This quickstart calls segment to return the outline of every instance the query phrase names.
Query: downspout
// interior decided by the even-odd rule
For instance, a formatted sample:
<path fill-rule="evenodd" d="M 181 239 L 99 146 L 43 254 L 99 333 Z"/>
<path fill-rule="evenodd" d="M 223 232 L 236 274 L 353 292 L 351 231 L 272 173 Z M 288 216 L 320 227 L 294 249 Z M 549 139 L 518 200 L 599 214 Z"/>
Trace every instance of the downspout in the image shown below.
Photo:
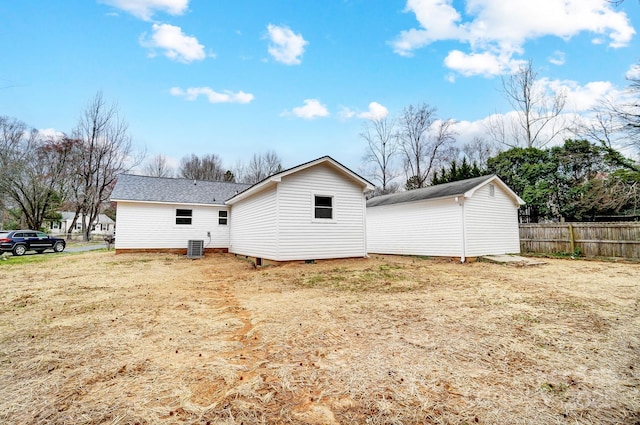
<path fill-rule="evenodd" d="M 363 213 L 362 218 L 363 216 L 363 226 L 364 234 L 363 241 L 364 245 L 363 249 L 364 253 L 363 257 L 368 259 L 367 226 L 367 220 L 366 216 L 367 212 L 366 203 L 367 202 L 366 197 L 364 190 L 363 189 L 362 195 Z"/>
<path fill-rule="evenodd" d="M 461 239 L 462 254 L 460 260 L 461 263 L 464 263 L 466 260 L 466 224 L 464 210 L 464 196 L 461 200 L 458 196 L 455 199 L 459 204 L 461 208 L 461 227 L 462 241 Z"/>
<path fill-rule="evenodd" d="M 281 251 L 280 230 L 280 200 L 279 191 L 280 181 L 276 181 L 275 192 L 275 211 L 276 221 L 275 228 L 276 226 L 275 235 L 276 240 L 275 243 L 275 251 L 276 261 L 281 261 L 281 254 L 280 249 Z"/>

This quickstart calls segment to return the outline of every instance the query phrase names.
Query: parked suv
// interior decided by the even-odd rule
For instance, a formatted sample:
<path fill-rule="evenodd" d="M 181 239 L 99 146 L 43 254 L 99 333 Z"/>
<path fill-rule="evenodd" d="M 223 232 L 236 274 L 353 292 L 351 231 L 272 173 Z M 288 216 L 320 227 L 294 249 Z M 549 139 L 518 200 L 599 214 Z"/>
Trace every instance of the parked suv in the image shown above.
<path fill-rule="evenodd" d="M 11 231 L 0 231 L 0 252 L 11 252 L 16 256 L 21 256 L 27 251 L 34 251 L 37 253 L 42 253 L 47 249 L 51 249 L 56 252 L 61 252 L 66 248 L 66 243 L 63 239 L 52 237 L 42 232 L 31 230 L 15 230 Z"/>

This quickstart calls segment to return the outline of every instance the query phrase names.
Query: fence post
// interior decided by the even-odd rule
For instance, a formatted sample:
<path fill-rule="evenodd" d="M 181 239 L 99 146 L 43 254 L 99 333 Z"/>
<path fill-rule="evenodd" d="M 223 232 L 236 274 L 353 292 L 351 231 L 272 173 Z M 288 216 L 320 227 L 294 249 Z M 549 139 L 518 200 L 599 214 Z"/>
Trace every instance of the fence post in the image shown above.
<path fill-rule="evenodd" d="M 572 223 L 569 223 L 568 228 L 569 232 L 570 246 L 570 252 L 573 253 L 575 252 L 575 242 L 574 231 Z"/>

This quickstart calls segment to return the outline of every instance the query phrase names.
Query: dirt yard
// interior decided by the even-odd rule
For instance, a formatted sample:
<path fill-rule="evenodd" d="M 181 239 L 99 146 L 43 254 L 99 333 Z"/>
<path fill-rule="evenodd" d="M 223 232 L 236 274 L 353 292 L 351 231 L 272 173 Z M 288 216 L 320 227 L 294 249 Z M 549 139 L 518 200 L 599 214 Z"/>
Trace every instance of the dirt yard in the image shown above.
<path fill-rule="evenodd" d="M 389 256 L 254 268 L 247 260 L 217 253 L 197 261 L 166 254 L 138 254 L 114 255 L 113 251 L 39 256 L 42 262 L 12 265 L 12 259 L 0 263 L 0 424 L 544 424 L 640 424 L 640 265 L 576 260 L 548 260 L 546 265 L 526 267 Z"/>

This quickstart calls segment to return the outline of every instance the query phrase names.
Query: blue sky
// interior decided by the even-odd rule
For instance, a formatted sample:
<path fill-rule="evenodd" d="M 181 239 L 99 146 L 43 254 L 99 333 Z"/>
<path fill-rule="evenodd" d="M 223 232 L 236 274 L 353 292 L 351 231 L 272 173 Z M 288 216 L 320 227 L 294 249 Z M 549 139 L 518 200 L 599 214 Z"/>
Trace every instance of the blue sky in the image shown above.
<path fill-rule="evenodd" d="M 0 3 L 0 38 L 3 48 L 0 70 L 0 115 L 15 117 L 44 132 L 71 132 L 85 106 L 99 90 L 109 101 L 116 101 L 137 147 L 146 148 L 148 157 L 161 153 L 176 165 L 184 155 L 216 153 L 229 168 L 255 154 L 275 149 L 286 168 L 327 154 L 357 171 L 366 147 L 359 134 L 366 119 L 398 114 L 404 106 L 425 102 L 437 108 L 439 117 L 456 119 L 460 144 L 482 133 L 482 123 L 493 113 L 508 114 L 509 105 L 499 91 L 501 76 L 507 75 L 525 61 L 532 60 L 540 79 L 550 90 L 565 89 L 572 112 L 585 113 L 601 96 L 617 97 L 627 85 L 626 77 L 640 75 L 640 45 L 637 32 L 640 28 L 640 4 L 633 0 L 614 6 L 604 0 L 476 0 L 462 1 L 440 0 L 381 1 L 349 0 L 303 1 L 117 0 L 5 0 Z"/>

